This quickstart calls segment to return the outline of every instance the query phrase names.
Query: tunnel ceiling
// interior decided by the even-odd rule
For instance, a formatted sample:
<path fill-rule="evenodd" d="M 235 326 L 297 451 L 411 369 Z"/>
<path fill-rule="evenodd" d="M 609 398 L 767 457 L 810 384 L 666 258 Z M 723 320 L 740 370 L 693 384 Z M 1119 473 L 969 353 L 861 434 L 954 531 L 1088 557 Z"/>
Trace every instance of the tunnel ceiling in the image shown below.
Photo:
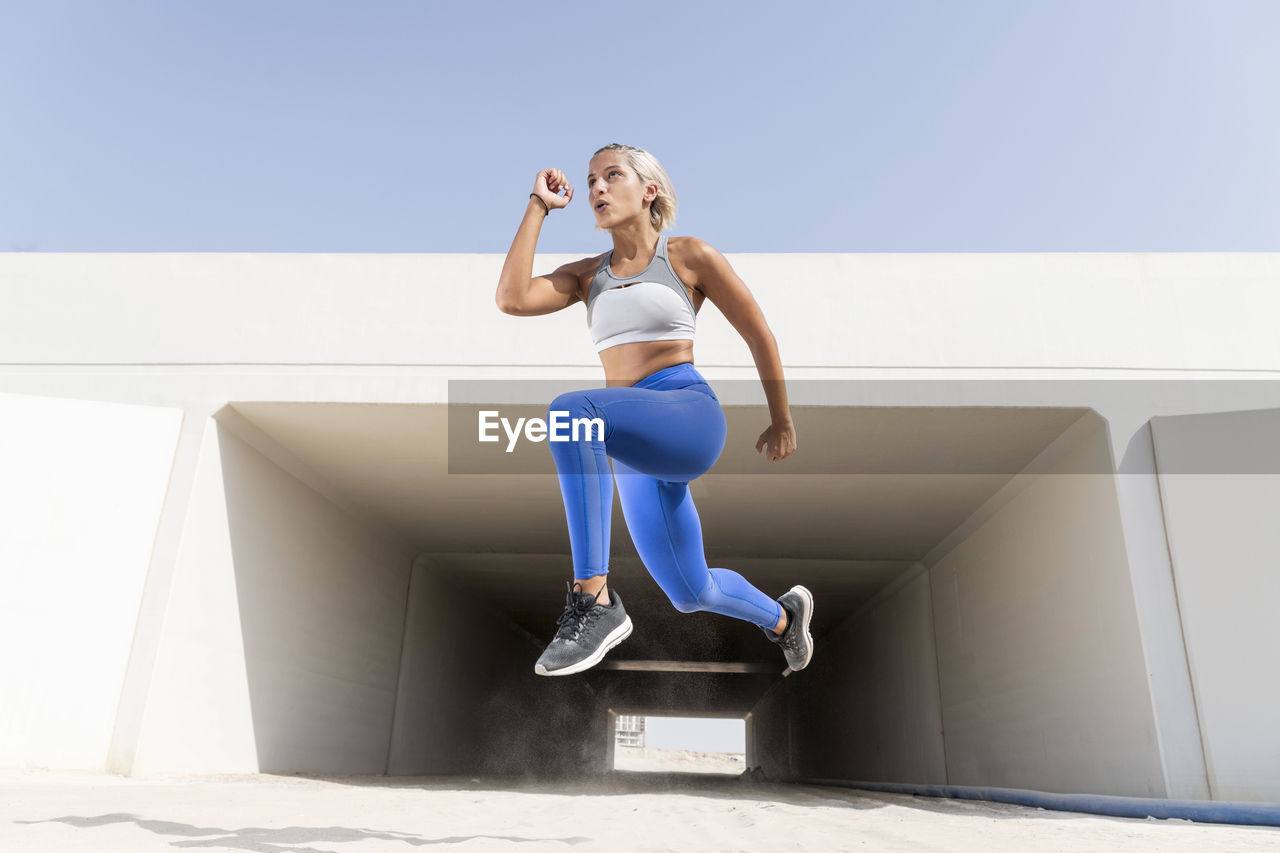
<path fill-rule="evenodd" d="M 793 407 L 799 447 L 789 459 L 769 464 L 753 448 L 768 419 L 758 407 L 725 407 L 729 429 L 725 450 L 713 469 L 692 483 L 709 561 L 746 556 L 849 560 L 917 561 L 1085 412 L 1081 409 L 980 407 Z M 264 402 L 237 402 L 229 406 L 307 469 L 423 552 L 565 554 L 568 544 L 562 500 L 546 443 L 530 446 L 540 473 L 450 474 L 445 405 Z M 620 509 L 615 499 L 612 533 L 615 554 L 635 556 Z"/>

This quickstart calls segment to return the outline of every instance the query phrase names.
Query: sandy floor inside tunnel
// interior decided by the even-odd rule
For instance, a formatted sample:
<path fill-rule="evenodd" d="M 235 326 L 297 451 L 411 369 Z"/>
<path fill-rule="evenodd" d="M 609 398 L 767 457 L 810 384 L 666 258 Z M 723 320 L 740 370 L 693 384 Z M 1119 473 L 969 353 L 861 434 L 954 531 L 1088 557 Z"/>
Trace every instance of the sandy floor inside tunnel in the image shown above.
<path fill-rule="evenodd" d="M 1280 829 L 1206 825 L 1177 821 L 1115 819 L 1005 805 L 754 782 L 725 775 L 620 771 L 577 782 L 543 782 L 455 777 L 259 776 L 177 776 L 142 779 L 100 774 L 45 771 L 0 771 L 0 849 L 7 851 L 163 851 L 182 849 L 307 853 L 327 851 L 408 851 L 439 844 L 477 850 L 815 850 L 1123 850 L 1130 851 L 1276 850 L 1280 845 Z"/>
<path fill-rule="evenodd" d="M 707 753 L 688 750 L 660 749 L 637 747 L 615 746 L 614 770 L 623 771 L 652 771 L 672 773 L 706 773 L 732 775 L 741 775 L 745 769 L 745 755 L 741 753 Z"/>

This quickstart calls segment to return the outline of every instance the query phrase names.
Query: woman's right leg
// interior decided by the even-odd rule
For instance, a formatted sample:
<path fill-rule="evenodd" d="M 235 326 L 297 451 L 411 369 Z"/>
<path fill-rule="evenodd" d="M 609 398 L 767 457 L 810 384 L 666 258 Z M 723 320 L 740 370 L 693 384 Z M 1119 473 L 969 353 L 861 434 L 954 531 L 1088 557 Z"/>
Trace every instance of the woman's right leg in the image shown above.
<path fill-rule="evenodd" d="M 659 390 L 629 386 L 618 386 L 563 393 L 548 406 L 548 422 L 553 412 L 564 412 L 566 420 L 598 418 L 604 422 L 603 437 L 579 431 L 577 441 L 548 441 L 556 467 L 568 528 L 575 580 L 584 581 L 608 573 L 611 514 L 615 483 L 608 457 L 628 463 L 648 475 L 671 481 L 688 481 L 712 467 L 723 447 L 726 426 L 716 399 L 690 389 Z"/>

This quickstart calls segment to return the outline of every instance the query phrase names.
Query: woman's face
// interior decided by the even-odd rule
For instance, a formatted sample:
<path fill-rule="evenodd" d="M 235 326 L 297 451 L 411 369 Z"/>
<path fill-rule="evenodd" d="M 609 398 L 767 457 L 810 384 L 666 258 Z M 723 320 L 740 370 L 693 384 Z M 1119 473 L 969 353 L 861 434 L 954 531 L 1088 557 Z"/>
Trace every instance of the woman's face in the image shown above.
<path fill-rule="evenodd" d="M 605 228 L 644 211 L 644 200 L 646 188 L 628 164 L 623 152 L 611 150 L 599 153 L 590 161 L 587 181 L 591 206 L 598 226 Z"/>

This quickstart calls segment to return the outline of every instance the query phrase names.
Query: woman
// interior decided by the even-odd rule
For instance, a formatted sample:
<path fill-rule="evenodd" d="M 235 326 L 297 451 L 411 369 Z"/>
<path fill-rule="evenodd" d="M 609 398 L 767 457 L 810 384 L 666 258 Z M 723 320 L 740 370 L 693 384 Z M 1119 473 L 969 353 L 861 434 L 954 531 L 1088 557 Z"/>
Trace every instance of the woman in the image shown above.
<path fill-rule="evenodd" d="M 772 463 L 786 458 L 797 446 L 776 342 L 755 300 L 721 253 L 695 237 L 668 238 L 661 232 L 673 223 L 677 201 L 665 171 L 651 153 L 614 143 L 597 151 L 589 163 L 587 186 L 597 228 L 612 234 L 613 251 L 561 266 L 549 275 L 532 277 L 533 257 L 543 218 L 571 202 L 574 190 L 558 168 L 539 171 L 523 219 L 506 259 L 495 299 L 502 312 L 522 317 L 548 314 L 582 301 L 587 307 L 588 325 L 606 373 L 606 388 L 560 394 L 547 409 L 568 418 L 600 418 L 605 432 L 579 432 L 574 441 L 548 441 L 556 464 L 570 535 L 574 574 L 556 635 L 535 666 L 538 675 L 566 675 L 588 669 L 631 633 L 631 622 L 616 591 L 607 586 L 611 508 L 615 478 L 630 535 L 645 565 L 679 611 L 709 610 L 755 623 L 782 649 L 790 669 L 804 669 L 812 655 L 812 595 L 801 585 L 772 600 L 732 570 L 706 566 L 700 524 L 687 484 L 712 466 L 723 449 L 727 425 L 717 397 L 693 364 L 693 335 L 697 310 L 707 298 L 720 309 L 748 343 L 766 391 L 772 422 L 756 442 Z"/>

